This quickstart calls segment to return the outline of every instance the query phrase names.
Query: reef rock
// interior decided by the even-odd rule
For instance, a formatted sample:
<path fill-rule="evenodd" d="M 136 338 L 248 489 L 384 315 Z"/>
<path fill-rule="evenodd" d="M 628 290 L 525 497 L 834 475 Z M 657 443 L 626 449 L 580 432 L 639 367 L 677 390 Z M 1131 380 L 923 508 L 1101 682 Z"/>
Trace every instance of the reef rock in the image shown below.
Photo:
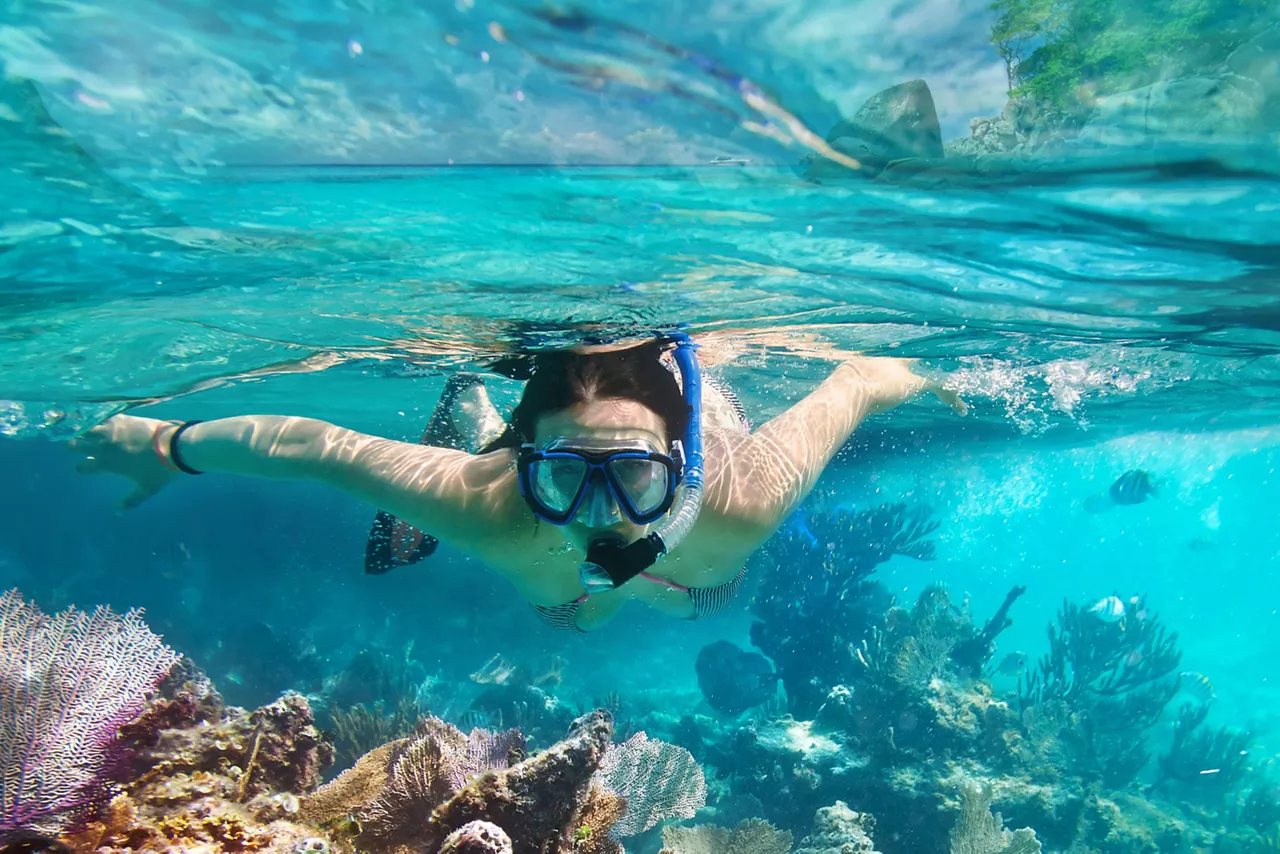
<path fill-rule="evenodd" d="M 447 843 L 457 852 L 473 850 L 461 847 L 501 843 L 501 837 L 480 830 L 478 823 L 499 827 L 509 841 L 511 854 L 621 854 L 621 847 L 611 836 L 635 835 L 668 818 L 689 818 L 706 803 L 706 787 L 702 772 L 687 750 L 638 733 L 622 745 L 612 745 L 612 719 L 602 709 L 578 719 L 567 737 L 546 750 L 524 760 L 524 743 L 518 732 L 492 733 L 476 729 L 467 736 L 440 719 L 426 718 L 412 737 L 391 742 L 365 755 L 350 769 L 306 799 L 299 814 L 306 820 L 329 828 L 361 850 L 395 852 L 410 850 L 434 852 Z"/>
<path fill-rule="evenodd" d="M 925 81 L 917 79 L 905 82 L 881 91 L 866 101 L 852 119 L 840 122 L 827 134 L 826 141 L 836 150 L 858 161 L 864 174 L 877 174 L 892 161 L 908 158 L 941 158 L 944 154 L 939 123 L 932 95 Z M 826 158 L 814 157 L 807 162 L 805 178 L 816 179 L 846 177 L 856 173 Z"/>
<path fill-rule="evenodd" d="M 1029 97 L 1020 96 L 1010 98 L 998 116 L 974 118 L 970 120 L 970 136 L 946 141 L 944 146 L 948 158 L 964 158 L 983 160 L 993 157 L 1008 158 L 1028 157 L 1047 149 L 1051 150 L 1058 143 L 1075 138 L 1080 128 L 1079 119 L 1046 103 L 1037 101 Z"/>
<path fill-rule="evenodd" d="M 554 849 L 586 799 L 591 779 L 611 742 L 612 725 L 607 715 L 596 713 L 579 722 L 570 738 L 506 770 L 478 777 L 435 811 L 431 821 L 446 833 L 478 820 L 490 821 L 500 826 L 512 837 L 515 854 L 531 854 Z"/>
<path fill-rule="evenodd" d="M 842 801 L 837 801 L 834 805 L 819 809 L 815 815 L 813 832 L 802 840 L 794 854 L 876 854 L 871 834 L 875 826 L 874 818 L 868 814 L 855 811 Z"/>
<path fill-rule="evenodd" d="M 202 710 L 210 708 L 186 692 L 178 692 L 173 698 L 156 700 L 140 720 L 121 730 L 136 755 L 131 769 L 122 769 L 121 791 L 97 817 L 62 840 L 76 852 L 114 852 L 125 850 L 226 852 L 261 851 L 291 854 L 304 851 L 330 851 L 330 842 L 321 832 L 301 821 L 298 793 L 313 786 L 332 751 L 314 728 L 306 699 L 294 694 L 252 713 L 238 708 L 227 709 L 219 721 L 204 720 Z"/>
<path fill-rule="evenodd" d="M 317 787 L 323 772 L 333 761 L 333 748 L 315 727 L 309 703 L 302 695 L 290 694 L 251 713 L 235 706 L 224 710 L 222 719 L 214 723 L 198 719 L 200 706 L 188 695 L 179 694 L 175 699 L 154 707 L 138 722 L 125 730 L 134 734 L 139 746 L 134 768 L 147 769 L 140 777 L 144 780 L 198 773 L 225 775 L 237 780 L 240 802 L 266 791 L 304 794 Z M 158 732 L 143 725 L 150 718 L 161 721 L 166 727 Z"/>

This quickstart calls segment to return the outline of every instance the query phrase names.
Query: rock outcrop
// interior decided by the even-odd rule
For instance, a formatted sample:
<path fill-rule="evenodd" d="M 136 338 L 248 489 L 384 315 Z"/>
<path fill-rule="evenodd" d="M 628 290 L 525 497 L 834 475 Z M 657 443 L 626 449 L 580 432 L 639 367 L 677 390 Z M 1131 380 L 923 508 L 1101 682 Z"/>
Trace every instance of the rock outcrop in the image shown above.
<path fill-rule="evenodd" d="M 840 122 L 828 133 L 826 140 L 834 149 L 856 160 L 862 166 L 860 173 L 868 175 L 876 175 L 893 161 L 915 158 L 941 158 L 944 154 L 939 123 L 932 95 L 925 81 L 917 79 L 905 82 L 881 91 L 866 101 L 852 119 Z M 814 157 L 807 162 L 805 174 L 808 178 L 846 177 L 857 172 L 827 159 Z"/>

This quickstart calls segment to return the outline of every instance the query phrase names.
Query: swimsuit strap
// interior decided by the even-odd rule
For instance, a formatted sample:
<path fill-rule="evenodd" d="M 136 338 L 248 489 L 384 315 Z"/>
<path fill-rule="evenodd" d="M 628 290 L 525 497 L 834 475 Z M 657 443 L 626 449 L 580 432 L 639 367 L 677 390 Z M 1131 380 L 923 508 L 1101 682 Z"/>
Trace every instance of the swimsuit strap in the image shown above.
<path fill-rule="evenodd" d="M 553 628 L 572 631 L 583 632 L 576 624 L 576 615 L 581 605 L 588 597 L 584 594 L 576 599 L 559 605 L 549 606 L 534 605 L 535 610 L 545 623 Z"/>
<path fill-rule="evenodd" d="M 734 578 L 723 584 L 711 587 L 689 587 L 642 571 L 639 576 L 668 588 L 687 593 L 693 606 L 694 614 L 688 619 L 696 619 L 713 616 L 719 613 L 736 597 L 747 571 L 745 565 Z M 575 621 L 579 609 L 589 596 L 584 594 L 573 600 L 559 605 L 547 606 L 534 605 L 535 610 L 546 624 L 554 628 L 582 632 Z"/>
<path fill-rule="evenodd" d="M 717 586 L 700 588 L 694 587 L 687 588 L 690 599 L 694 607 L 694 619 L 713 616 L 721 612 L 736 596 L 748 569 L 744 566 L 735 577 L 728 582 Z"/>
<path fill-rule="evenodd" d="M 668 579 L 661 578 L 647 572 L 641 571 L 638 576 L 653 582 L 681 592 L 688 592 L 690 588 Z"/>

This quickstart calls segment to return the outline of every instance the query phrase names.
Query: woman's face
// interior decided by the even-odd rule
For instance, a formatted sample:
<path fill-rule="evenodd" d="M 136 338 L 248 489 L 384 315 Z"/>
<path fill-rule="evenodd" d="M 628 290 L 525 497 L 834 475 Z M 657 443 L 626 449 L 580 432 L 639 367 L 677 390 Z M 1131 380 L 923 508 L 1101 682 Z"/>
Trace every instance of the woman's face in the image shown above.
<path fill-rule="evenodd" d="M 536 422 L 535 447 L 542 448 L 555 439 L 586 439 L 599 441 L 646 440 L 665 452 L 668 446 L 664 422 L 653 410 L 633 400 L 611 398 L 590 401 L 562 410 L 545 414 Z M 618 507 L 606 488 L 592 488 L 575 518 L 562 528 L 567 540 L 584 554 L 591 542 L 602 538 L 616 539 L 627 545 L 647 534 L 648 526 L 635 525 Z"/>

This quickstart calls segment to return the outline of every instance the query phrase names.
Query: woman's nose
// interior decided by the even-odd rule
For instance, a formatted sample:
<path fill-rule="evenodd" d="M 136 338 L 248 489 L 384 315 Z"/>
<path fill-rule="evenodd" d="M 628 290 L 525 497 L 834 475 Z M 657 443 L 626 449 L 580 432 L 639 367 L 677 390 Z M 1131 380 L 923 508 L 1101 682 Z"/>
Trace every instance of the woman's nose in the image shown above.
<path fill-rule="evenodd" d="M 587 498 L 579 517 L 582 523 L 592 528 L 602 528 L 614 525 L 621 521 L 621 515 L 617 504 L 606 484 L 597 481 L 590 484 Z"/>

